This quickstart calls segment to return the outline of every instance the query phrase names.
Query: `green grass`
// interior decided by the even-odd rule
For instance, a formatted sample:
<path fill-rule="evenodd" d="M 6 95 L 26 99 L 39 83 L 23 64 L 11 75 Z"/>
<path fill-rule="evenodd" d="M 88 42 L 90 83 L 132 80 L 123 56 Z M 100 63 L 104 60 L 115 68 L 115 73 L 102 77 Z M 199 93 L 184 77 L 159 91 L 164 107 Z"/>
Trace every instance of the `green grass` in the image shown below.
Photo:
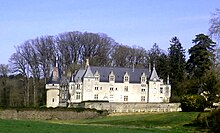
<path fill-rule="evenodd" d="M 169 113 L 154 113 L 136 114 L 128 115 L 110 116 L 102 118 L 90 119 L 81 120 L 61 121 L 58 120 L 54 121 L 38 121 L 4 120 L 0 120 L 0 132 L 15 133 L 60 133 L 64 132 L 75 133 L 133 133 L 144 133 L 148 132 L 159 133 L 173 132 L 176 133 L 194 132 L 196 131 L 194 127 L 183 126 L 192 122 L 196 117 L 198 113 L 192 112 L 171 112 Z"/>

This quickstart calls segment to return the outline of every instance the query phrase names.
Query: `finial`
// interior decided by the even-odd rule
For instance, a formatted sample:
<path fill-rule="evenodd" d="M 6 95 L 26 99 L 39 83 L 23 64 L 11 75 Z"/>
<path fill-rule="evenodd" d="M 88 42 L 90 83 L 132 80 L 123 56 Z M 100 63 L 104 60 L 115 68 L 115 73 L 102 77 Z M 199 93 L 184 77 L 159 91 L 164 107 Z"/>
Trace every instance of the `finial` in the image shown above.
<path fill-rule="evenodd" d="M 155 69 L 155 62 L 154 60 L 153 69 Z"/>
<path fill-rule="evenodd" d="M 86 59 L 86 63 L 85 67 L 88 68 L 89 64 L 89 59 Z"/>
<path fill-rule="evenodd" d="M 149 63 L 149 73 L 151 73 L 151 63 Z"/>
<path fill-rule="evenodd" d="M 59 57 L 57 53 L 56 59 L 56 63 L 55 67 L 59 68 L 58 67 L 58 63 Z"/>
<path fill-rule="evenodd" d="M 169 76 L 168 74 L 167 80 L 167 84 L 169 84 Z"/>

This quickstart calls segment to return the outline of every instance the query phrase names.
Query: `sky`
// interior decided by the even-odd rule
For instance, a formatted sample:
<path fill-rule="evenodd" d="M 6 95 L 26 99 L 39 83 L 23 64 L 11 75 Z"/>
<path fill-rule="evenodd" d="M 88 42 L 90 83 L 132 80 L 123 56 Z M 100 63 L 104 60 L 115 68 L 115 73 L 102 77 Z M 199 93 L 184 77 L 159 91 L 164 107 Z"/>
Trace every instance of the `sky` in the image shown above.
<path fill-rule="evenodd" d="M 34 39 L 38 37 L 49 35 L 57 35 L 61 33 L 73 31 L 100 33 L 104 33 L 106 34 L 120 44 L 132 46 L 140 46 L 148 50 L 153 47 L 154 42 L 158 44 L 160 48 L 167 51 L 170 45 L 170 41 L 172 37 L 177 36 L 186 50 L 193 46 L 192 41 L 196 35 L 201 33 L 208 34 L 208 29 L 210 25 L 209 21 L 212 16 L 211 14 L 215 12 L 216 8 L 220 8 L 220 4 L 219 0 L 0 0 L 0 64 L 8 64 L 8 61 L 11 55 L 16 52 L 15 47 L 30 39 Z"/>

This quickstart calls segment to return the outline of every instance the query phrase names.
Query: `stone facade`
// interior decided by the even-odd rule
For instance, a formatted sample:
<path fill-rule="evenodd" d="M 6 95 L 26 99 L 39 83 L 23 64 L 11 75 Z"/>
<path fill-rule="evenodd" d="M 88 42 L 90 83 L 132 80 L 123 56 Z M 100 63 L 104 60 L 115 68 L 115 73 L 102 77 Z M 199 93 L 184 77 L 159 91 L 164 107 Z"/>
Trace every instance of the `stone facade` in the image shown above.
<path fill-rule="evenodd" d="M 109 67 L 103 67 L 89 66 L 88 61 L 86 67 L 79 70 L 72 75 L 69 80 L 65 80 L 60 74 L 60 72 L 52 72 L 51 79 L 46 86 L 47 92 L 47 107 L 55 107 L 63 105 L 64 106 L 76 103 L 77 104 L 82 102 L 91 101 L 108 101 L 109 103 L 139 103 L 143 104 L 150 103 L 160 103 L 169 102 L 171 94 L 171 87 L 169 83 L 169 78 L 165 84 L 162 79 L 159 78 L 154 65 L 152 72 L 148 69 L 131 68 Z M 57 65 L 53 70 L 60 70 Z M 115 105 L 117 104 L 110 104 Z"/>

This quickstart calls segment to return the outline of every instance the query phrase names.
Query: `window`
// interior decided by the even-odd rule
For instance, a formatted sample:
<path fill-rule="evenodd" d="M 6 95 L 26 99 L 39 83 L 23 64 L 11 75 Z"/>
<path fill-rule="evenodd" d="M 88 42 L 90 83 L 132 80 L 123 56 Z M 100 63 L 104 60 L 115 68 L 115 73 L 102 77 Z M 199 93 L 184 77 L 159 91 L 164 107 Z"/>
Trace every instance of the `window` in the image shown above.
<path fill-rule="evenodd" d="M 80 89 L 80 84 L 77 84 L 77 88 L 75 89 Z"/>
<path fill-rule="evenodd" d="M 114 101 L 114 95 L 110 95 L 109 100 L 110 101 Z"/>
<path fill-rule="evenodd" d="M 102 87 L 100 87 L 100 90 L 102 90 Z"/>
<path fill-rule="evenodd" d="M 163 87 L 160 87 L 160 93 L 163 93 Z"/>
<path fill-rule="evenodd" d="M 109 77 L 109 81 L 114 81 L 115 79 L 114 75 L 110 75 Z"/>
<path fill-rule="evenodd" d="M 67 94 L 64 94 L 64 99 L 67 99 Z"/>
<path fill-rule="evenodd" d="M 124 78 L 124 82 L 128 82 L 128 76 L 125 76 Z"/>
<path fill-rule="evenodd" d="M 98 90 L 98 87 L 95 87 L 95 90 Z"/>
<path fill-rule="evenodd" d="M 117 88 L 114 89 L 117 91 Z"/>
<path fill-rule="evenodd" d="M 53 103 L 55 101 L 53 97 L 52 100 Z"/>
<path fill-rule="evenodd" d="M 110 81 L 114 81 L 114 76 L 110 76 L 110 80 L 109 78 Z"/>
<path fill-rule="evenodd" d="M 125 86 L 124 88 L 124 92 L 125 90 L 127 93 L 128 89 L 128 86 Z"/>
<path fill-rule="evenodd" d="M 146 85 L 145 84 L 141 84 L 141 87 L 146 87 Z"/>
<path fill-rule="evenodd" d="M 98 100 L 98 94 L 95 94 L 94 97 L 95 100 Z"/>
<path fill-rule="evenodd" d="M 65 99 L 65 94 L 62 94 L 62 99 Z"/>
<path fill-rule="evenodd" d="M 95 77 L 95 81 L 99 81 L 99 77 Z"/>
<path fill-rule="evenodd" d="M 141 102 L 145 102 L 145 96 L 141 96 Z"/>
<path fill-rule="evenodd" d="M 80 99 L 81 92 L 80 94 L 80 92 L 76 92 L 76 98 L 77 100 Z"/>
<path fill-rule="evenodd" d="M 145 82 L 146 81 L 144 76 L 143 78 L 142 76 L 141 81 L 141 82 Z"/>
<path fill-rule="evenodd" d="M 145 89 L 143 88 L 142 87 L 141 92 L 145 92 Z"/>
<path fill-rule="evenodd" d="M 112 87 L 110 87 L 110 91 L 113 91 L 115 89 Z"/>
<path fill-rule="evenodd" d="M 128 96 L 124 96 L 124 101 L 128 101 Z"/>

